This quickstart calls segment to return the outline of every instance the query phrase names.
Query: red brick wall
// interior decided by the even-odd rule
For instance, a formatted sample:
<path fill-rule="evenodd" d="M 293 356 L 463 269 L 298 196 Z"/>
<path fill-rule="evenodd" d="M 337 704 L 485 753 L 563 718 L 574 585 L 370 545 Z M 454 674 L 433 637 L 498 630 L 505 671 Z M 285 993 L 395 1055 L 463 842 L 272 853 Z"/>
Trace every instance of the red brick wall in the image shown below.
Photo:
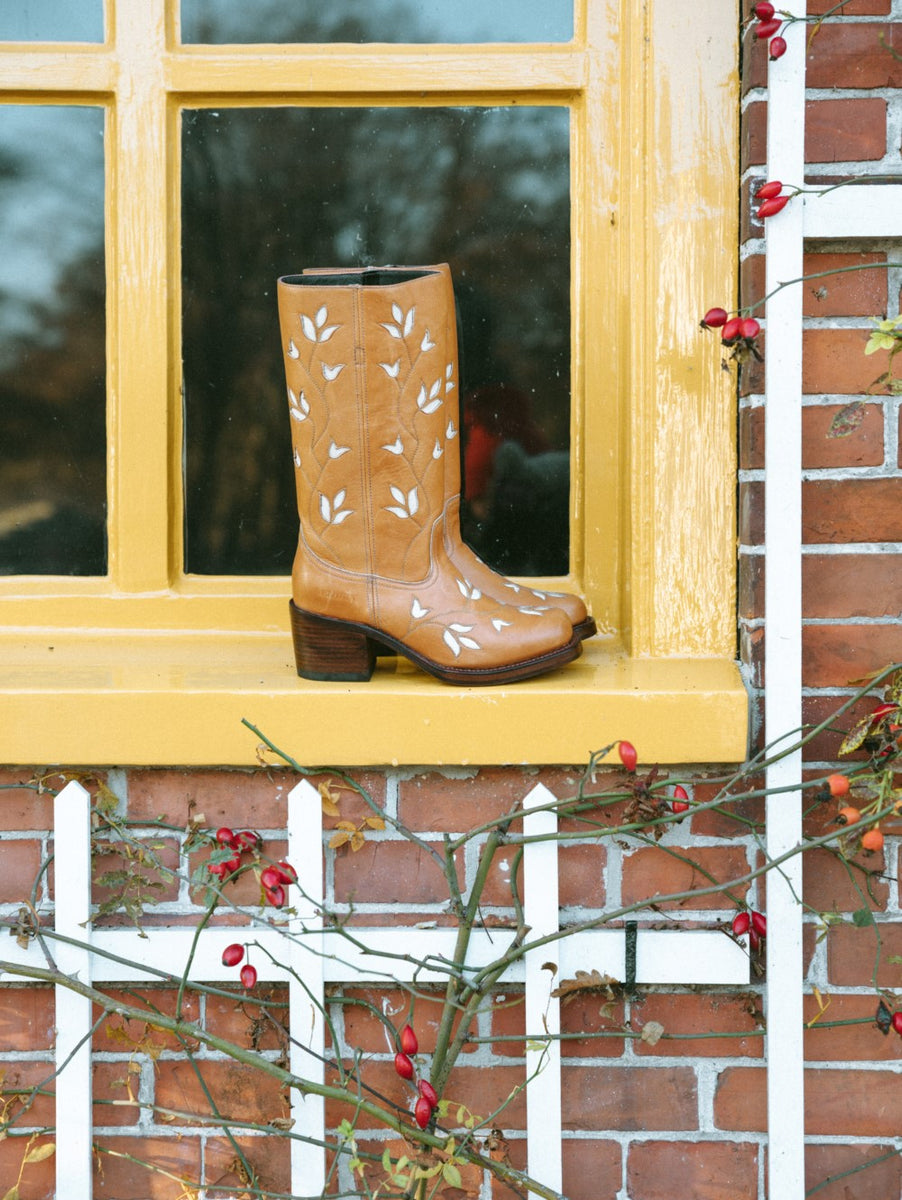
<path fill-rule="evenodd" d="M 562 1010 L 565 1032 L 605 1035 L 564 1042 L 564 1189 L 572 1200 L 671 1200 L 677 1193 L 703 1200 L 763 1197 L 766 1160 L 762 1011 L 766 1006 L 762 979 L 756 974 L 747 990 L 643 988 L 637 999 L 585 995 Z M 902 465 L 898 398 L 868 397 L 861 425 L 846 439 L 826 437 L 836 409 L 863 394 L 878 368 L 861 354 L 871 316 L 897 312 L 902 271 L 880 268 L 887 260 L 902 261 L 899 244 L 809 246 L 806 271 L 861 261 L 871 269 L 815 282 L 805 288 L 805 532 L 804 585 L 806 716 L 819 721 L 847 692 L 850 679 L 902 655 Z M 824 851 L 809 861 L 804 898 L 814 911 L 838 914 L 827 936 L 813 913 L 807 927 L 808 1010 L 808 1178 L 811 1187 L 888 1153 L 898 1132 L 898 1067 L 902 1037 L 883 1038 L 869 1020 L 876 1006 L 874 932 L 849 923 L 855 909 L 873 908 L 884 940 L 878 984 L 901 993 L 902 922 L 898 889 L 899 842 L 890 836 L 884 858 L 863 863 L 874 878 L 850 874 Z M 94 1035 L 97 1162 L 95 1197 L 124 1200 L 180 1196 L 175 1176 L 210 1184 L 212 1197 L 241 1183 L 223 1135 L 145 1106 L 205 1112 L 210 1102 L 171 1038 L 142 1024 L 109 1018 Z M 808 149 L 812 176 L 902 171 L 902 66 L 876 43 L 881 29 L 898 49 L 902 43 L 901 0 L 852 0 L 845 17 L 826 25 L 810 48 Z M 585 836 L 563 851 L 562 920 L 575 920 L 631 900 L 692 885 L 685 866 L 667 850 L 684 849 L 717 879 L 732 879 L 760 862 L 756 831 L 708 810 L 669 832 L 660 848 Z M 287 773 L 126 769 L 104 777 L 120 798 L 122 815 L 140 823 L 164 814 L 183 827 L 191 810 L 207 823 L 258 827 L 276 852 L 284 838 Z M 491 768 L 480 771 L 370 772 L 360 777 L 379 802 L 431 841 L 497 815 L 542 779 L 560 796 L 573 791 L 579 771 L 553 767 L 539 773 Z M 387 832 L 371 835 L 362 851 L 324 849 L 329 905 L 363 923 L 448 920 L 431 860 Z M 757 367 L 743 374 L 740 416 L 740 630 L 756 708 L 764 673 L 762 514 L 763 442 L 762 373 Z M 513 987 L 464 1056 L 449 1093 L 479 1114 L 490 1112 L 524 1077 L 523 1041 L 523 1016 Z M 47 1076 L 52 1060 L 54 1005 L 49 990 L 3 983 L 0 989 L 0 1066 L 5 1100 Z M 49 797 L 15 787 L 0 791 L 0 913 L 16 913 L 52 846 Z M 760 296 L 763 279 L 761 227 L 750 218 L 748 196 L 765 156 L 764 51 L 747 39 L 743 107 L 743 297 Z M 222 1110 L 266 1121 L 285 1115 L 279 1087 L 204 1051 L 203 1080 Z M 400 1095 L 382 1028 L 364 1009 L 332 1008 L 342 1056 L 365 1053 L 367 1079 L 390 1096 Z M 280 1053 L 279 1037 L 259 1027 L 252 1004 L 209 998 L 191 1001 L 187 1014 L 208 1028 Z M 897 1155 L 818 1190 L 819 1200 L 889 1200 L 902 1190 L 902 1167 Z M 284 1138 L 240 1139 L 270 1189 L 288 1191 L 288 1154 Z M 53 1159 L 25 1167 L 20 1200 L 53 1196 Z M 200 908 L 184 886 L 163 891 L 159 911 L 165 920 L 195 919 Z M 520 1099 L 499 1118 L 515 1164 L 524 1162 L 523 1105 Z M 0 1138 L 0 1194 L 15 1181 L 24 1142 Z M 488 886 L 486 918 L 509 920 L 505 871 L 499 868 Z M 734 910 L 718 896 L 681 909 L 706 921 L 728 920 Z M 14 1127 L 17 1132 L 52 1124 L 52 1107 L 42 1095 Z M 811 747 L 812 772 L 832 764 L 837 738 L 827 734 Z M 418 1006 L 421 1042 L 428 1053 L 437 1007 L 424 996 Z M 635 1037 L 652 1020 L 669 1035 L 652 1047 Z M 754 907 L 767 908 L 764 884 L 738 890 Z M 40 908 L 50 902 L 52 873 L 40 879 L 33 898 Z M 157 989 L 146 1001 L 172 1012 L 173 996 Z M 165 839 L 172 863 L 184 838 L 176 830 Z M 390 991 L 371 998 L 400 1010 L 402 995 Z M 475 858 L 461 854 L 461 879 L 471 882 Z M 253 904 L 254 887 L 238 884 L 236 899 Z M 823 832 L 829 815 L 816 811 L 809 831 Z M 29 779 L 25 769 L 3 774 L 2 785 Z M 341 815 L 359 820 L 363 808 L 346 800 Z M 760 822 L 760 805 L 750 802 L 740 815 Z M 148 1160 L 170 1174 L 150 1173 L 135 1160 Z M 692 798 L 709 800 L 712 789 L 700 784 Z M 828 1007 L 819 1020 L 815 987 Z M 811 11 L 825 11 L 829 0 L 812 0 Z M 330 1106 L 330 1123 L 348 1114 Z M 497 1185 L 493 1197 L 514 1195 Z"/>

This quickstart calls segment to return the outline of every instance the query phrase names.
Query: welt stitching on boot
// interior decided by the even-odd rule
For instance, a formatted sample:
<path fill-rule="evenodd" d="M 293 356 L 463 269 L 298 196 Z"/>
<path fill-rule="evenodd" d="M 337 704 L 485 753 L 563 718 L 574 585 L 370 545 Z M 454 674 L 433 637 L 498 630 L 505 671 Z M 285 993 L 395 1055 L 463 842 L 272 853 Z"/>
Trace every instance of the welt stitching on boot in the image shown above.
<path fill-rule="evenodd" d="M 436 270 L 414 269 L 328 275 L 289 276 L 278 281 L 279 309 L 288 388 L 300 529 L 292 579 L 292 630 L 299 674 L 311 679 L 369 680 L 378 650 L 388 647 L 442 680 L 459 684 L 505 683 L 541 674 L 576 658 L 582 645 L 562 611 L 541 604 L 516 606 L 494 600 L 456 566 L 446 547 L 445 445 L 449 422 L 457 426 L 456 364 L 447 331 L 449 304 L 454 306 L 449 277 Z"/>
<path fill-rule="evenodd" d="M 459 425 L 449 419 L 444 437 L 449 451 L 444 455 L 445 469 L 445 498 L 449 503 L 446 513 L 445 531 L 446 550 L 457 568 L 487 595 L 496 600 L 513 604 L 538 602 L 562 609 L 571 621 L 575 633 L 583 640 L 597 633 L 596 623 L 588 613 L 582 600 L 574 594 L 539 590 L 510 580 L 484 563 L 463 540 L 460 531 L 461 459 L 459 443 L 456 448 L 449 444 L 459 435 Z M 456 310 L 453 306 L 448 315 L 447 335 L 450 361 L 455 364 L 459 361 Z M 367 268 L 308 268 L 302 274 L 362 276 Z M 443 263 L 418 268 L 443 274 L 451 281 L 450 267 Z M 387 267 L 377 268 L 381 275 L 397 274 L 412 268 Z"/>

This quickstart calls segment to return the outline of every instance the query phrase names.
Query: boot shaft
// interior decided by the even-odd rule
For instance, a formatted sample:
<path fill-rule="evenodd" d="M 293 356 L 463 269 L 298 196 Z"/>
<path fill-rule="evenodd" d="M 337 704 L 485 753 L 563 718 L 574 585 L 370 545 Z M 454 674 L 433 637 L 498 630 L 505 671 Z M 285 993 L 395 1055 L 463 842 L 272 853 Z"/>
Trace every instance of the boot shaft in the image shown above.
<path fill-rule="evenodd" d="M 278 282 L 279 310 L 288 386 L 302 551 L 355 576 L 418 579 L 428 576 L 433 525 L 443 517 L 445 454 L 458 454 L 456 332 L 450 274 L 430 269 L 387 272 L 379 269 L 347 274 L 286 276 Z"/>

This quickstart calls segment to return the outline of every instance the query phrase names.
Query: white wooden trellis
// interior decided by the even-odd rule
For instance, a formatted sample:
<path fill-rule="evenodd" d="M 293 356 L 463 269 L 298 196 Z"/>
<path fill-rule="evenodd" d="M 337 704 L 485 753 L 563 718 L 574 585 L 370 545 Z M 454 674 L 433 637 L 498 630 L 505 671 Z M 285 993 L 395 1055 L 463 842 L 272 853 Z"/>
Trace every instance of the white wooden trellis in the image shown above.
<path fill-rule="evenodd" d="M 802 719 L 802 285 L 779 290 L 766 304 L 765 469 L 765 617 L 766 641 L 765 726 L 768 744 L 795 742 Z M 767 1003 L 768 1193 L 772 1200 L 804 1200 L 804 1070 L 803 1047 L 802 862 L 799 854 L 768 876 Z M 804 240 L 829 238 L 860 239 L 902 236 L 902 185 L 856 184 L 853 189 L 800 196 L 766 223 L 766 293 L 802 275 Z M 767 178 L 800 185 L 804 179 L 806 24 L 799 19 L 784 29 L 788 51 L 768 68 Z M 774 763 L 766 772 L 769 795 L 766 807 L 767 852 L 774 859 L 800 845 L 802 836 L 801 807 L 802 754 L 800 750 Z M 805 18 L 807 0 L 789 0 L 779 6 L 782 15 Z"/>
<path fill-rule="evenodd" d="M 357 928 L 353 935 L 367 950 L 353 946 L 339 933 L 323 929 L 317 900 L 322 897 L 322 819 L 319 793 L 305 780 L 291 791 L 288 801 L 288 858 L 296 867 L 305 897 L 290 924 L 291 939 L 267 925 L 252 930 L 260 949 L 253 958 L 261 981 L 288 982 L 292 1039 L 290 1069 L 300 1076 L 323 1082 L 324 1026 L 313 997 L 322 1002 L 326 983 L 412 980 L 416 964 L 380 954 L 434 960 L 437 967 L 416 972 L 420 983 L 446 982 L 440 961 L 452 959 L 455 929 Z M 55 931 L 80 943 L 74 946 L 51 939 L 58 967 L 89 984 L 160 982 L 153 970 L 178 977 L 187 963 L 195 931 L 188 927 L 154 928 L 146 939 L 131 929 L 92 929 L 90 922 L 90 796 L 73 780 L 54 799 L 55 845 L 67 849 L 55 858 L 56 913 Z M 57 1196 L 72 1200 L 92 1200 L 91 1003 L 60 985 L 56 997 L 56 1088 Z M 636 983 L 747 985 L 748 959 L 744 949 L 717 930 L 641 930 L 636 937 Z M 625 979 L 625 931 L 603 929 L 576 934 L 530 952 L 504 975 L 502 982 L 525 983 L 526 1029 L 559 1033 L 559 1001 L 550 999 L 551 975 L 542 965 L 553 957 L 560 977 L 572 977 L 578 969 L 594 969 Z M 560 1043 L 552 1040 L 547 1050 L 526 1049 L 528 1172 L 548 1186 L 561 1191 L 561 1124 Z M 553 842 L 532 842 L 524 845 L 524 914 L 533 939 L 558 930 L 557 845 Z M 222 949 L 236 938 L 236 926 L 207 928 L 197 941 L 189 980 L 234 983 L 235 971 L 222 966 Z M 317 1196 L 325 1184 L 325 1153 L 321 1147 L 293 1138 L 291 1165 L 292 1193 L 298 1196 Z M 318 1096 L 301 1097 L 292 1089 L 291 1110 L 296 1134 L 322 1140 L 324 1133 L 324 1101 Z M 555 801 L 551 792 L 540 783 L 525 798 L 523 828 L 526 836 L 554 832 L 556 817 L 545 806 Z M 499 931 L 474 931 L 466 966 L 474 969 L 497 959 Z M 24 949 L 11 940 L 1 956 L 12 964 L 47 966 L 42 950 L 34 940 Z M 148 970 L 124 966 L 114 958 L 144 964 Z M 289 945 L 289 963 L 281 965 Z"/>
<path fill-rule="evenodd" d="M 766 303 L 765 422 L 764 534 L 766 663 L 764 716 L 767 743 L 794 742 L 802 722 L 801 605 L 802 524 L 801 520 L 802 468 L 801 443 L 802 289 L 798 286 L 781 289 Z M 805 1194 L 804 1049 L 802 1042 L 802 959 L 801 856 L 796 856 L 768 877 L 768 1039 L 768 1190 L 771 1200 L 802 1200 Z M 780 283 L 801 277 L 805 239 L 897 238 L 902 235 L 902 185 L 856 184 L 853 189 L 802 195 L 766 223 L 765 294 L 770 294 Z M 798 19 L 786 29 L 787 53 L 768 67 L 768 178 L 801 185 L 805 178 L 805 70 L 807 25 Z M 766 802 L 766 846 L 770 858 L 777 858 L 801 844 L 801 750 L 771 765 L 765 779 L 769 790 L 781 790 Z M 787 17 L 805 18 L 807 0 L 790 0 L 779 7 Z"/>

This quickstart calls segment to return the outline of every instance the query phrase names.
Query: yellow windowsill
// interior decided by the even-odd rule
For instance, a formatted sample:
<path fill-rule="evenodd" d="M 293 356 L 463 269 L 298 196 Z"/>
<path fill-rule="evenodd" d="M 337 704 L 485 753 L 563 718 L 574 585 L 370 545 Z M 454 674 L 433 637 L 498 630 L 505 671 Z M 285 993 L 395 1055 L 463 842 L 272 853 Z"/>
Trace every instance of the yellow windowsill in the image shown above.
<path fill-rule="evenodd" d="M 240 723 L 245 717 L 302 763 L 343 765 L 580 764 L 603 745 L 624 737 L 636 743 L 642 762 L 739 762 L 747 750 L 748 698 L 735 663 L 721 658 L 631 660 L 609 641 L 593 638 L 578 661 L 544 678 L 505 686 L 466 689 L 439 683 L 401 660 L 382 659 L 370 683 L 313 683 L 296 677 L 289 638 L 283 633 L 144 633 L 122 629 L 84 632 L 5 632 L 0 642 L 0 763 L 79 766 L 256 765 L 257 738 Z"/>

